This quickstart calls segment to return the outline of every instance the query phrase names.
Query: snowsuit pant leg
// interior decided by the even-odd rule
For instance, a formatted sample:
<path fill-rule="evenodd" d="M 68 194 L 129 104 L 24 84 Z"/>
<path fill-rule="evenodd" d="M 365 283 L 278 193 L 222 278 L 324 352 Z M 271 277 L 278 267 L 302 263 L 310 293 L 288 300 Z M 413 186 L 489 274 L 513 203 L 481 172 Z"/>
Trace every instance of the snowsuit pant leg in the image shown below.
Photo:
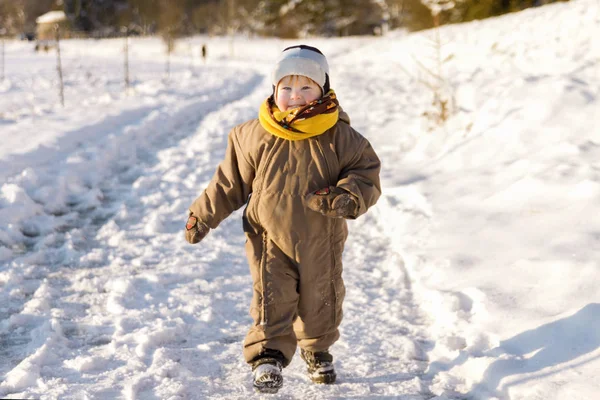
<path fill-rule="evenodd" d="M 244 357 L 249 364 L 266 349 L 278 350 L 282 352 L 285 359 L 283 365 L 287 366 L 291 360 L 297 348 L 297 341 L 293 328 L 293 324 L 297 314 L 299 296 L 298 289 L 298 282 L 299 278 L 297 265 L 282 252 L 268 237 L 267 232 L 260 234 L 247 233 L 246 250 L 253 283 L 253 296 L 250 308 L 250 313 L 254 322 L 247 335 L 244 342 Z"/>
<path fill-rule="evenodd" d="M 312 252 L 310 260 L 300 264 L 299 269 L 300 280 L 299 285 L 299 291 L 300 295 L 298 309 L 298 317 L 294 324 L 294 330 L 298 341 L 298 345 L 303 349 L 314 352 L 326 350 L 339 339 L 339 326 L 343 317 L 342 306 L 345 295 L 345 288 L 342 276 L 342 255 L 345 238 L 329 243 L 323 251 L 317 252 Z"/>

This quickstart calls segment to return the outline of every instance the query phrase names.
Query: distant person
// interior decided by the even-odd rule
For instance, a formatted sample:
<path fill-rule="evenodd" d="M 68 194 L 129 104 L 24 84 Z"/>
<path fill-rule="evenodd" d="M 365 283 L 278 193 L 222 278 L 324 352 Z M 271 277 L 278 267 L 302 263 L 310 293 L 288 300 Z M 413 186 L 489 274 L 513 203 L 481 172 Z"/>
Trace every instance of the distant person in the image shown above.
<path fill-rule="evenodd" d="M 356 219 L 377 201 L 381 193 L 379 176 L 380 161 L 370 143 L 350 126 L 348 115 L 340 108 L 335 92 L 330 89 L 329 70 L 325 56 L 317 48 L 302 45 L 286 48 L 278 59 L 272 72 L 273 93 L 260 106 L 258 118 L 234 127 L 229 135 L 225 157 L 208 186 L 190 207 L 185 236 L 189 243 L 198 243 L 234 211 L 245 205 L 243 225 L 246 236 L 246 251 L 253 281 L 253 295 L 250 312 L 254 322 L 244 341 L 244 357 L 253 369 L 253 385 L 259 392 L 276 393 L 283 385 L 282 368 L 289 365 L 298 345 L 311 380 L 316 383 L 332 384 L 336 378 L 330 347 L 338 340 L 345 289 L 342 277 L 342 253 L 348 233 L 346 219 Z"/>
<path fill-rule="evenodd" d="M 203 44 L 201 50 L 201 52 L 204 65 L 206 62 L 207 53 L 207 49 L 205 44 Z"/>

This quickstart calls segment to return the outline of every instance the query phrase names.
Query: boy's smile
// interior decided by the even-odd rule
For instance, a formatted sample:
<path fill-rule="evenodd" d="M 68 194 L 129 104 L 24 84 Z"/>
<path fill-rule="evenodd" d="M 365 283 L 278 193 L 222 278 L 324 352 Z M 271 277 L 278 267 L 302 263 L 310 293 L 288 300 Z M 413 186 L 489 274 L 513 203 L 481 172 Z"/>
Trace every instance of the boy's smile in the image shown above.
<path fill-rule="evenodd" d="M 285 77 L 280 80 L 277 86 L 275 96 L 275 102 L 280 111 L 286 111 L 294 108 L 301 107 L 309 103 L 322 97 L 321 89 L 319 85 L 309 78 L 297 75 L 291 75 Z"/>

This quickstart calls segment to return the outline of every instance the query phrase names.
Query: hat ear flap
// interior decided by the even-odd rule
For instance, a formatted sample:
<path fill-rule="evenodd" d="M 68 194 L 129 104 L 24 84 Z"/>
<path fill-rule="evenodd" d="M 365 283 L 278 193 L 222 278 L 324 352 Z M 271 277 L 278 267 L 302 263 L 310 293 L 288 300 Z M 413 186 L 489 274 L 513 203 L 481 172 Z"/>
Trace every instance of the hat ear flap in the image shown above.
<path fill-rule="evenodd" d="M 330 88 L 330 85 L 329 76 L 326 72 L 325 77 L 326 75 L 325 84 L 323 86 L 323 92 L 324 90 L 323 96 L 327 94 L 329 92 Z"/>

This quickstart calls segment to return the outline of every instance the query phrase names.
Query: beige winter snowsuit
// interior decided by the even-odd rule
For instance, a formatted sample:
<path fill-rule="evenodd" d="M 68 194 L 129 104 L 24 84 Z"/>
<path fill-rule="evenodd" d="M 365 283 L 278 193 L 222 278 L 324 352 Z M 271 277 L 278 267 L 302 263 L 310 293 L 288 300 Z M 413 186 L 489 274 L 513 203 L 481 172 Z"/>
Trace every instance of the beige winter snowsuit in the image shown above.
<path fill-rule="evenodd" d="M 246 248 L 254 289 L 250 312 L 254 322 L 244 342 L 244 356 L 249 363 L 266 349 L 280 350 L 285 357 L 284 366 L 289 363 L 298 345 L 308 351 L 320 351 L 329 348 L 339 337 L 338 327 L 342 318 L 342 303 L 345 293 L 342 277 L 342 254 L 347 234 L 346 220 L 339 218 L 329 218 L 308 208 L 304 200 L 308 194 L 329 186 L 337 186 L 355 195 L 359 203 L 358 217 L 376 202 L 381 192 L 379 178 L 380 162 L 370 143 L 350 126 L 348 116 L 341 111 L 340 119 L 334 127 L 319 136 L 297 141 L 286 140 L 275 136 L 265 130 L 256 119 L 234 127 L 229 136 L 226 156 L 205 191 L 191 204 L 190 211 L 212 229 L 216 228 L 222 220 L 247 203 L 243 218 L 244 230 L 247 236 Z"/>

